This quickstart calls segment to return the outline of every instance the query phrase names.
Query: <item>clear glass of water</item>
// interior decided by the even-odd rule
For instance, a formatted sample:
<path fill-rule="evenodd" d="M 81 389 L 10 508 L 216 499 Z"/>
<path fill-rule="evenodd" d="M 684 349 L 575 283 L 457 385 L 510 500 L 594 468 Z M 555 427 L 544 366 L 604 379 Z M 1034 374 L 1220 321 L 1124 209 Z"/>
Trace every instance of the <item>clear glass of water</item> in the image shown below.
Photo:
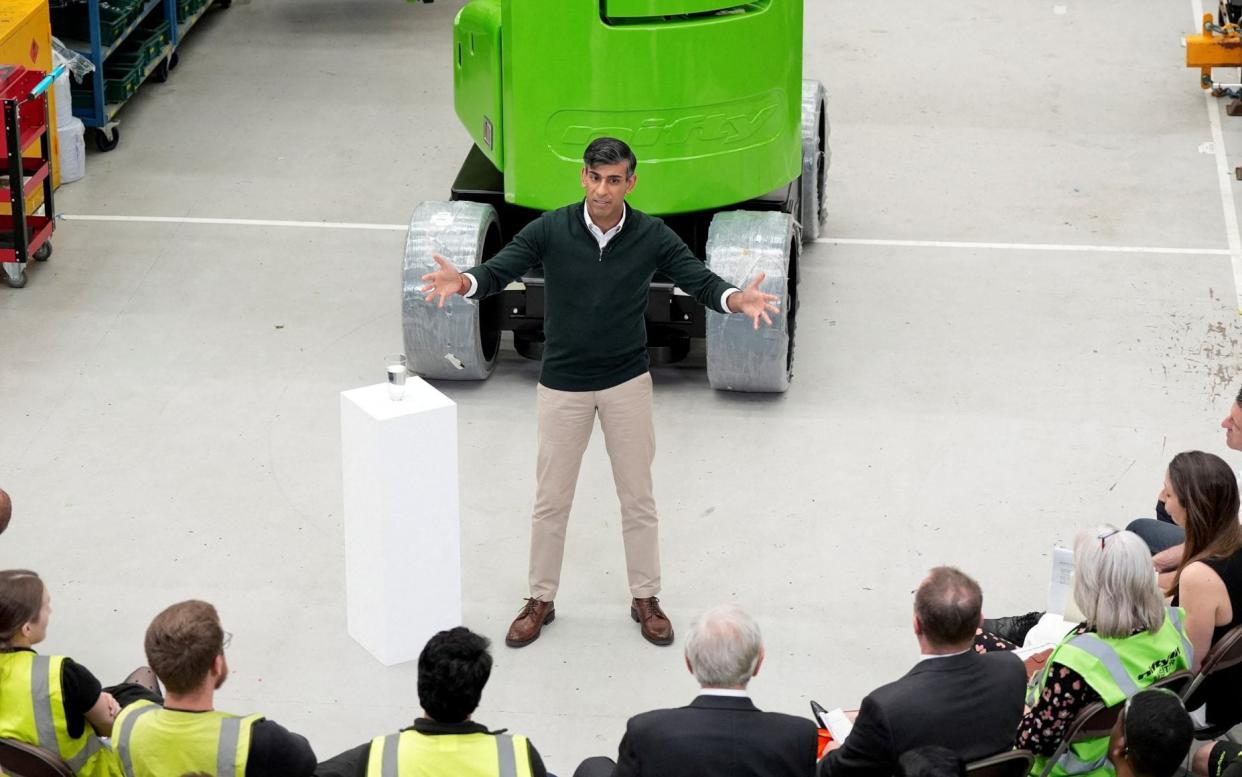
<path fill-rule="evenodd" d="M 392 354 L 385 358 L 387 372 L 388 388 L 390 399 L 394 401 L 399 401 L 403 399 L 407 373 L 408 372 L 405 354 Z"/>

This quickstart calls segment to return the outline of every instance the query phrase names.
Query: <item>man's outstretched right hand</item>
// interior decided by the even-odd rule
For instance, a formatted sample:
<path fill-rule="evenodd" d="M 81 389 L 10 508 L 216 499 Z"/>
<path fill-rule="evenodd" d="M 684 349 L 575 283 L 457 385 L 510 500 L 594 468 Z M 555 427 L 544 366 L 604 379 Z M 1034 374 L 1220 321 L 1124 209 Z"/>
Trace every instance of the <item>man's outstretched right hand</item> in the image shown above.
<path fill-rule="evenodd" d="M 461 272 L 443 257 L 437 254 L 433 254 L 433 259 L 438 266 L 437 270 L 421 277 L 427 283 L 418 290 L 425 294 L 425 301 L 431 302 L 435 297 L 439 297 L 437 307 L 442 309 L 446 299 L 454 294 L 464 294 L 469 288 L 469 282 Z"/>

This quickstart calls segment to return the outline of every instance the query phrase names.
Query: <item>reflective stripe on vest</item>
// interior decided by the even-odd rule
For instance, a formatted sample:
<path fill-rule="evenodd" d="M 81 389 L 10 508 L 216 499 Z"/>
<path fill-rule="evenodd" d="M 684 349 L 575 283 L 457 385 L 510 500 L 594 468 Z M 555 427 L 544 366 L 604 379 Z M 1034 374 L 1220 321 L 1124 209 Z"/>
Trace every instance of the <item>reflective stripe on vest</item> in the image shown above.
<path fill-rule="evenodd" d="M 55 753 L 59 753 L 52 705 L 52 696 L 49 683 L 51 660 L 48 656 L 36 655 L 33 660 L 31 675 L 31 693 L 39 747 Z"/>
<path fill-rule="evenodd" d="M 498 753 L 499 773 L 499 777 L 516 777 L 516 764 L 514 755 L 513 738 L 507 734 L 500 734 L 496 736 L 496 744 Z"/>
<path fill-rule="evenodd" d="M 128 777 L 134 777 L 134 772 L 130 750 L 130 742 L 134 725 L 138 718 L 157 709 L 156 705 L 149 703 L 139 706 L 135 706 L 123 715 L 116 737 L 116 747 L 124 773 Z"/>
<path fill-rule="evenodd" d="M 1167 615 L 1171 619 L 1178 634 L 1181 638 L 1183 650 L 1186 660 L 1188 666 L 1194 666 L 1194 651 L 1193 646 L 1185 630 L 1183 622 L 1183 612 L 1181 608 L 1177 607 L 1171 607 L 1166 609 Z"/>
<path fill-rule="evenodd" d="M 217 756 L 217 768 L 216 777 L 236 777 L 235 770 L 236 757 L 242 719 L 235 717 L 224 719 L 221 723 L 220 738 Z"/>
<path fill-rule="evenodd" d="M 1075 647 L 1087 653 L 1099 661 L 1101 665 L 1108 673 L 1127 699 L 1132 696 L 1140 690 L 1139 686 L 1126 670 L 1116 650 L 1094 634 L 1083 634 L 1073 638 L 1069 643 Z"/>
<path fill-rule="evenodd" d="M 382 777 L 398 777 L 398 757 L 399 735 L 391 735 L 384 738 L 384 745 L 382 759 Z"/>
<path fill-rule="evenodd" d="M 377 746 L 382 744 L 378 772 L 375 768 L 374 754 L 367 773 L 378 777 L 401 777 L 400 743 L 403 736 L 427 737 L 434 740 L 459 736 L 450 734 L 430 735 L 410 731 L 374 739 L 371 746 L 373 753 Z M 497 767 L 495 774 L 499 777 L 520 777 L 514 736 L 507 734 L 490 735 L 495 740 Z M 525 763 L 521 775 L 530 775 L 529 764 Z"/>
<path fill-rule="evenodd" d="M 1065 753 L 1058 759 L 1057 765 L 1068 774 L 1085 774 L 1107 766 L 1110 763 L 1107 755 L 1101 757 L 1091 762 L 1082 761 L 1077 758 L 1073 752 L 1067 749 Z"/>

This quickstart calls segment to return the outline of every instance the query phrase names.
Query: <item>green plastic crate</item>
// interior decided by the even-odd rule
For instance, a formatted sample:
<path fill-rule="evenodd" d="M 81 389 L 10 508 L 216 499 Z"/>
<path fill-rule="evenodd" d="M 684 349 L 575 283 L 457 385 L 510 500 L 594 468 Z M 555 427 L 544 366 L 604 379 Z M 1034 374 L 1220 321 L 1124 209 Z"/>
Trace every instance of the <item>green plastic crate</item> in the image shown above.
<path fill-rule="evenodd" d="M 56 36 L 84 41 L 89 41 L 91 37 L 88 12 L 86 6 L 70 6 L 66 9 L 54 9 L 52 16 L 53 31 Z M 123 6 L 101 3 L 99 8 L 100 18 L 100 37 L 102 46 L 112 46 L 124 30 L 134 21 L 135 11 L 127 5 Z"/>
<path fill-rule="evenodd" d="M 127 42 L 127 46 L 133 46 L 130 50 L 143 51 L 148 58 L 148 62 L 159 58 L 170 40 L 170 26 L 167 20 L 161 20 L 154 24 L 147 23 L 135 28 Z"/>

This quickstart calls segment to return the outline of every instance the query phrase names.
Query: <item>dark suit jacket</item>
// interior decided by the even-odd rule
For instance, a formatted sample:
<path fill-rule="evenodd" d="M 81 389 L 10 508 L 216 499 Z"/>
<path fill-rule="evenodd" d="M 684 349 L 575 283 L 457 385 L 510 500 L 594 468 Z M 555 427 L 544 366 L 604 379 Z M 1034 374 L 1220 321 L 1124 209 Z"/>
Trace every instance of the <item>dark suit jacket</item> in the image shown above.
<path fill-rule="evenodd" d="M 898 757 L 909 749 L 936 744 L 956 751 L 967 763 L 1012 748 L 1023 712 L 1027 678 L 1022 661 L 1010 652 L 979 654 L 972 651 L 955 656 L 922 660 L 901 679 L 877 689 L 863 700 L 853 729 L 841 747 L 828 753 L 821 762 L 819 772 L 822 777 L 892 777 Z"/>
<path fill-rule="evenodd" d="M 687 707 L 647 712 L 631 718 L 619 747 L 619 757 L 614 777 L 709 777 L 810 777 L 814 776 L 817 741 L 816 726 L 810 719 L 778 713 L 760 711 L 749 698 L 700 695 Z"/>

